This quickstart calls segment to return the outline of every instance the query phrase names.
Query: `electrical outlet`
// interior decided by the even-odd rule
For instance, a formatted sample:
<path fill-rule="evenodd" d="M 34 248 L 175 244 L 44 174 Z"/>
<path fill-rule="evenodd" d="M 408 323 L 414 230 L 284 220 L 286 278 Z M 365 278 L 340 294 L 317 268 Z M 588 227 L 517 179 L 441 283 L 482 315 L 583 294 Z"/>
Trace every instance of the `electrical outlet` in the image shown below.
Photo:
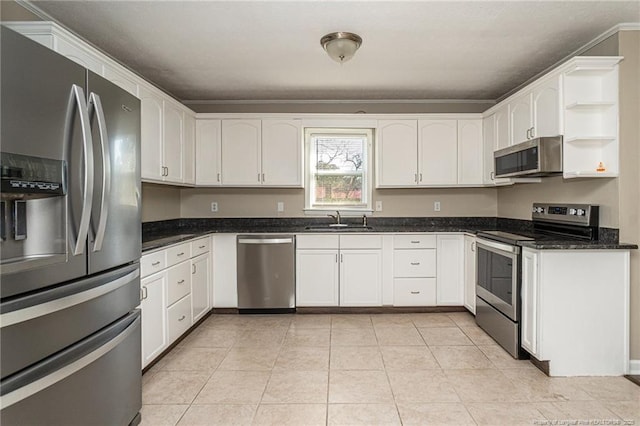
<path fill-rule="evenodd" d="M 277 202 L 277 212 L 284 212 L 284 202 Z"/>
<path fill-rule="evenodd" d="M 382 201 L 376 201 L 375 206 L 375 211 L 381 212 L 383 209 Z"/>
<path fill-rule="evenodd" d="M 434 204 L 434 211 L 438 212 L 441 211 L 441 203 L 439 201 L 435 201 Z"/>
<path fill-rule="evenodd" d="M 216 202 L 211 202 L 211 212 L 218 212 L 218 203 Z"/>

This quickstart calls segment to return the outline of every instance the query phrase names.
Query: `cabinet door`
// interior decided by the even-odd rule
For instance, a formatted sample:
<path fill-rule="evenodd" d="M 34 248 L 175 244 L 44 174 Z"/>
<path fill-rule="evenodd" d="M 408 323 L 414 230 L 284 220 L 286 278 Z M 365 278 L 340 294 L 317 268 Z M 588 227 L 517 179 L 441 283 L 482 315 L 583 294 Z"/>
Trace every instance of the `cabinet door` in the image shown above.
<path fill-rule="evenodd" d="M 340 306 L 382 306 L 381 283 L 381 250 L 341 250 L 340 255 Z"/>
<path fill-rule="evenodd" d="M 213 306 L 217 308 L 237 308 L 238 304 L 237 297 L 237 263 L 236 240 L 237 234 L 220 234 L 212 237 L 214 257 L 214 267 Z"/>
<path fill-rule="evenodd" d="M 261 141 L 261 120 L 222 120 L 222 127 L 221 148 L 222 160 L 222 183 L 226 185 L 249 186 L 259 186 L 261 183 L 260 161 L 261 157 L 260 149 Z"/>
<path fill-rule="evenodd" d="M 419 180 L 419 185 L 434 185 L 457 184 L 457 120 L 420 120 L 418 123 L 418 154 L 419 160 L 418 164 Z"/>
<path fill-rule="evenodd" d="M 467 236 L 465 234 L 464 239 L 464 305 L 471 313 L 475 314 L 476 288 L 476 241 L 475 237 Z"/>
<path fill-rule="evenodd" d="M 483 144 L 482 119 L 471 119 L 469 120 L 457 120 L 458 131 L 458 176 L 457 183 L 463 185 L 483 185 Z"/>
<path fill-rule="evenodd" d="M 210 310 L 210 296 L 209 292 L 210 286 L 210 257 L 208 252 L 191 260 L 191 292 L 192 314 L 193 321 L 194 323 L 204 316 Z"/>
<path fill-rule="evenodd" d="M 183 162 L 183 129 L 184 123 L 182 111 L 168 101 L 164 101 L 164 119 L 163 128 L 164 154 L 165 176 L 163 180 L 174 183 L 184 183 Z"/>
<path fill-rule="evenodd" d="M 531 132 L 530 131 L 533 126 L 532 99 L 532 95 L 530 91 L 509 102 L 511 133 L 511 145 L 526 141 L 532 138 Z"/>
<path fill-rule="evenodd" d="M 261 179 L 263 185 L 276 186 L 302 187 L 302 158 L 302 137 L 301 122 L 297 120 L 262 120 L 262 139 L 261 152 L 262 156 Z"/>
<path fill-rule="evenodd" d="M 221 120 L 207 120 L 197 120 L 196 125 L 196 185 L 214 186 L 221 185 L 221 170 L 220 172 L 221 162 L 220 148 L 221 140 Z"/>
<path fill-rule="evenodd" d="M 522 347 L 534 356 L 538 356 L 537 332 L 538 328 L 538 284 L 537 261 L 537 252 L 524 249 L 522 257 L 522 281 L 521 285 L 522 311 L 521 338 Z"/>
<path fill-rule="evenodd" d="M 195 183 L 195 117 L 189 113 L 183 112 L 184 125 L 183 130 L 183 171 L 184 177 L 183 181 L 185 184 L 194 185 Z"/>
<path fill-rule="evenodd" d="M 417 120 L 378 120 L 376 143 L 376 187 L 405 186 L 414 187 L 417 183 L 417 155 L 418 151 L 417 144 Z"/>
<path fill-rule="evenodd" d="M 494 159 L 493 154 L 496 141 L 495 114 L 492 115 L 483 119 L 483 183 L 486 185 L 491 185 L 495 184 L 494 179 Z"/>
<path fill-rule="evenodd" d="M 462 235 L 437 235 L 437 304 L 449 306 L 462 306 L 464 303 L 464 240 Z"/>
<path fill-rule="evenodd" d="M 163 100 L 159 95 L 143 86 L 139 86 L 138 96 L 141 102 L 141 176 L 143 180 L 152 180 L 159 181 L 163 180 L 164 169 L 163 158 Z"/>
<path fill-rule="evenodd" d="M 57 36 L 54 36 L 55 51 L 99 75 L 102 75 L 103 71 L 103 64 L 99 57 L 94 54 L 82 45 L 76 42 L 69 41 Z"/>
<path fill-rule="evenodd" d="M 560 127 L 560 76 L 558 75 L 544 81 L 534 89 L 532 94 L 533 102 L 533 137 L 556 136 L 562 134 Z"/>
<path fill-rule="evenodd" d="M 167 320 L 166 313 L 167 291 L 167 278 L 166 273 L 159 273 L 142 280 L 141 285 L 143 296 L 141 303 L 142 351 L 142 363 L 143 367 L 147 365 L 167 347 Z"/>
<path fill-rule="evenodd" d="M 505 103 L 505 105 L 497 110 L 494 115 L 495 117 L 495 138 L 494 151 L 497 150 L 508 147 L 510 144 L 510 133 L 509 110 L 509 105 Z"/>
<path fill-rule="evenodd" d="M 296 306 L 302 307 L 317 306 L 339 306 L 339 287 L 338 254 L 338 250 L 298 250 L 296 254 Z"/>

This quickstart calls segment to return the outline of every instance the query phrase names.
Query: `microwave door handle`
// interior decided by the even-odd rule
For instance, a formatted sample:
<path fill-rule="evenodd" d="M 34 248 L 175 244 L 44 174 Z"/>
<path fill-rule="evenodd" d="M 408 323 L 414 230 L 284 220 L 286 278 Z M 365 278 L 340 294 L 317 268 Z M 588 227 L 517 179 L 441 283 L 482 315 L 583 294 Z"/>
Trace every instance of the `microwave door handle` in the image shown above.
<path fill-rule="evenodd" d="M 93 194 L 94 178 L 93 153 L 92 139 L 89 118 L 88 109 L 83 89 L 79 86 L 74 84 L 72 87 L 72 92 L 76 102 L 81 127 L 83 143 L 83 150 L 84 172 L 82 211 L 77 235 L 77 239 L 73 251 L 73 255 L 79 255 L 83 253 L 89 229 Z"/>
<path fill-rule="evenodd" d="M 94 105 L 97 119 L 101 150 L 103 163 L 102 166 L 102 188 L 100 206 L 99 220 L 95 236 L 93 252 L 101 251 L 105 234 L 108 215 L 108 208 L 107 203 L 110 197 L 111 189 L 111 171 L 110 150 L 105 118 L 104 111 L 101 101 L 100 96 L 92 92 L 90 95 L 90 103 Z"/>

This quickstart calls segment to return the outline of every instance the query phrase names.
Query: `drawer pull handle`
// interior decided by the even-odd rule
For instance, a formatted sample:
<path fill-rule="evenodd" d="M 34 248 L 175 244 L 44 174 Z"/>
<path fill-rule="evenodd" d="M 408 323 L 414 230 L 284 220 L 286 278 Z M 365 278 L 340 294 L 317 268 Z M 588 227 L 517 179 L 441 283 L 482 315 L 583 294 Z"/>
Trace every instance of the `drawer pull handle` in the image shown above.
<path fill-rule="evenodd" d="M 411 265 L 415 266 L 419 266 L 420 264 L 420 262 L 411 262 Z"/>
<path fill-rule="evenodd" d="M 187 316 L 183 315 L 177 320 L 179 321 L 183 321 L 186 317 Z"/>
<path fill-rule="evenodd" d="M 177 284 L 182 284 L 186 281 L 183 279 L 179 281 L 178 280 Z"/>
<path fill-rule="evenodd" d="M 206 247 L 206 245 L 203 245 L 199 246 L 199 249 L 202 249 Z"/>
<path fill-rule="evenodd" d="M 418 244 L 421 242 L 418 240 L 411 240 L 411 243 L 414 244 Z"/>
<path fill-rule="evenodd" d="M 155 261 L 157 262 L 153 262 L 152 265 L 153 266 L 155 267 L 156 266 L 160 265 L 161 262 L 159 261 Z"/>
<path fill-rule="evenodd" d="M 420 294 L 420 291 L 411 291 L 411 294 Z"/>
<path fill-rule="evenodd" d="M 177 256 L 180 257 L 178 256 L 182 256 L 186 253 L 182 252 L 180 253 L 178 253 Z"/>

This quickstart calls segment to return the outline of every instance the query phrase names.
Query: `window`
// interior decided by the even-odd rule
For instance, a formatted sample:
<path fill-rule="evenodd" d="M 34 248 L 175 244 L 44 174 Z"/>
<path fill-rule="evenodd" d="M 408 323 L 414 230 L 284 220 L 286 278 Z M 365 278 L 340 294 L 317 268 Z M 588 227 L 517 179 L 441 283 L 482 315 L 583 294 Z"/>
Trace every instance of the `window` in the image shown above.
<path fill-rule="evenodd" d="M 305 133 L 306 151 L 306 208 L 310 210 L 355 210 L 359 211 L 371 210 L 371 188 L 369 175 L 370 165 L 369 161 L 372 136 L 372 129 L 306 129 Z"/>

